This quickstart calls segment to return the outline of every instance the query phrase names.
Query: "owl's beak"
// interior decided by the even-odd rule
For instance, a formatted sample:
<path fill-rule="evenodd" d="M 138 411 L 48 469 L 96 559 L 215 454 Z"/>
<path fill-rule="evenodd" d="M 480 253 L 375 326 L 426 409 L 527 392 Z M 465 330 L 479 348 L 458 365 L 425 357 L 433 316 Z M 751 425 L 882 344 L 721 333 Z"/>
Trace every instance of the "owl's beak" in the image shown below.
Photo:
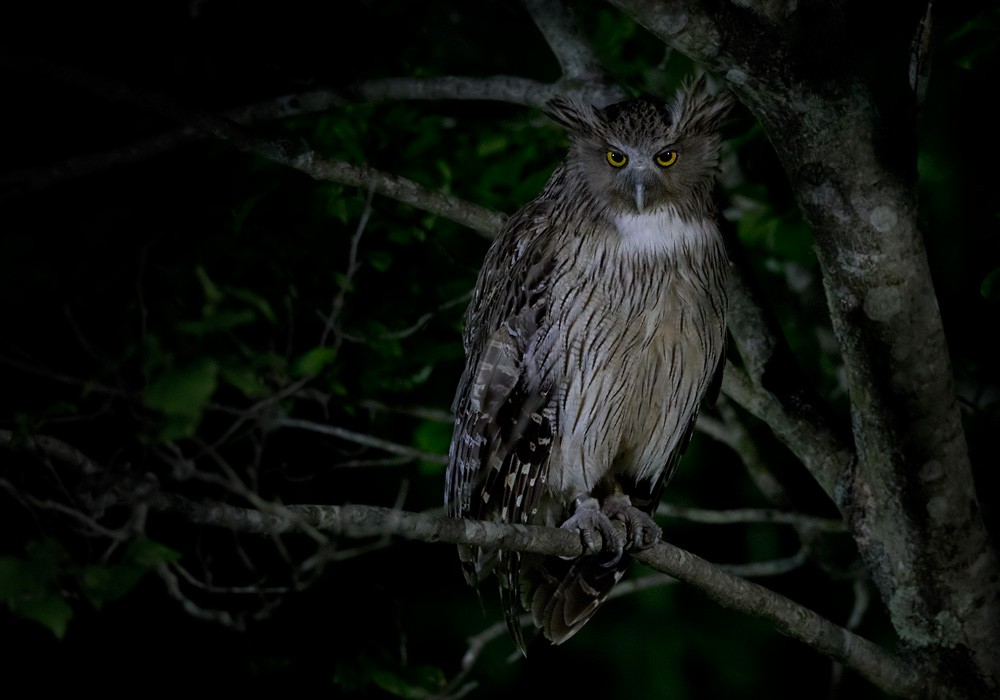
<path fill-rule="evenodd" d="M 644 200 L 644 183 L 640 180 L 636 182 L 635 193 L 635 200 L 637 209 L 640 214 L 643 210 Z"/>

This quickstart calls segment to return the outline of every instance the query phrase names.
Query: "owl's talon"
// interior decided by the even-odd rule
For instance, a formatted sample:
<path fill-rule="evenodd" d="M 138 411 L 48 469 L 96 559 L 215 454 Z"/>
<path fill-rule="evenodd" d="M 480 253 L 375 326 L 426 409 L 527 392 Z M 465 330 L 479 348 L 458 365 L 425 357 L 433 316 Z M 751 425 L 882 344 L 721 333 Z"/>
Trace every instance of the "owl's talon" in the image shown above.
<path fill-rule="evenodd" d="M 574 514 L 562 524 L 561 528 L 579 531 L 585 555 L 602 555 L 602 560 L 607 556 L 610 561 L 601 561 L 602 565 L 610 567 L 616 565 L 620 560 L 625 549 L 627 530 L 619 523 L 613 522 L 603 510 L 596 498 L 578 499 Z"/>
<path fill-rule="evenodd" d="M 660 539 L 662 531 L 649 514 L 633 506 L 628 496 L 624 494 L 614 494 L 605 499 L 601 509 L 611 522 L 616 524 L 624 530 L 624 541 L 627 549 L 643 550 L 652 546 Z"/>

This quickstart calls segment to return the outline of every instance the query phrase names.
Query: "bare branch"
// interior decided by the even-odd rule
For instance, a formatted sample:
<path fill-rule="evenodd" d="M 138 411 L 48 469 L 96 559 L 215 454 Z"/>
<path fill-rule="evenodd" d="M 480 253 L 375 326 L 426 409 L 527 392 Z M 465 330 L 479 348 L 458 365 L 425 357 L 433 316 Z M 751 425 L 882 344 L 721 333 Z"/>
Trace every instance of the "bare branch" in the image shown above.
<path fill-rule="evenodd" d="M 232 616 L 227 610 L 212 610 L 201 607 L 183 593 L 176 575 L 171 571 L 167 565 L 162 564 L 156 567 L 156 572 L 164 583 L 169 596 L 177 601 L 185 612 L 195 618 L 213 622 L 242 632 L 245 628 L 243 622 L 239 619 Z"/>
<path fill-rule="evenodd" d="M 297 531 L 303 521 L 320 530 L 336 535 L 359 538 L 393 535 L 421 541 L 493 546 L 555 556 L 576 557 L 584 553 L 578 534 L 564 529 L 468 520 L 368 506 L 287 506 L 287 512 L 297 514 L 297 519 L 281 513 L 263 513 L 220 504 L 202 505 L 161 494 L 152 505 L 157 509 L 178 514 L 193 522 L 220 526 L 260 534 L 277 534 Z M 736 577 L 690 553 L 662 541 L 652 548 L 634 555 L 636 559 L 658 570 L 695 586 L 723 605 L 772 622 L 780 631 L 838 659 L 887 692 L 903 695 L 917 695 L 924 682 L 912 668 L 873 644 L 773 591 Z"/>
<path fill-rule="evenodd" d="M 733 524 L 764 523 L 787 524 L 799 529 L 821 532 L 847 532 L 846 526 L 842 521 L 769 509 L 750 509 L 712 510 L 677 506 L 661 502 L 655 513 L 659 516 L 682 519 L 705 524 L 729 525 Z"/>
<path fill-rule="evenodd" d="M 583 91 L 591 102 L 599 106 L 619 101 L 625 98 L 623 90 L 609 79 L 600 62 L 594 54 L 569 4 L 560 0 L 526 0 L 525 5 L 559 63 L 562 73 L 562 83 L 571 91 Z"/>
<path fill-rule="evenodd" d="M 335 332 L 334 350 L 340 347 L 343 338 L 338 325 L 339 318 L 342 311 L 348 291 L 352 289 L 353 281 L 360 266 L 358 259 L 358 251 L 361 238 L 366 228 L 372 212 L 372 197 L 374 193 L 373 189 L 369 188 L 366 198 L 364 208 L 351 238 L 347 266 L 337 292 L 332 303 L 330 312 L 326 318 L 321 336 L 318 345 L 325 346 L 330 333 Z"/>
<path fill-rule="evenodd" d="M 367 399 L 360 402 L 361 406 L 369 410 L 390 412 L 414 416 L 422 419 L 446 423 L 451 423 L 454 419 L 454 415 L 449 411 L 433 408 L 414 406 L 391 406 L 375 400 Z"/>
<path fill-rule="evenodd" d="M 768 424 L 775 433 L 805 465 L 828 494 L 836 499 L 837 487 L 847 466 L 853 464 L 854 454 L 824 423 L 814 419 L 814 412 L 804 410 L 800 413 L 790 413 L 776 396 L 758 385 L 754 384 L 743 370 L 728 364 L 723 379 L 723 392 L 745 409 Z M 837 505 L 844 507 L 847 494 L 842 494 Z"/>
<path fill-rule="evenodd" d="M 484 100 L 503 102 L 537 108 L 542 108 L 547 100 L 556 94 L 556 87 L 525 78 L 509 76 L 497 76 L 478 78 L 459 76 L 444 76 L 429 78 L 383 78 L 360 82 L 350 88 L 349 93 L 367 102 L 380 102 L 390 100 Z"/>
<path fill-rule="evenodd" d="M 715 408 L 723 420 L 718 421 L 704 413 L 700 414 L 695 427 L 711 437 L 726 445 L 738 455 L 746 468 L 749 475 L 760 492 L 773 504 L 786 507 L 792 502 L 788 492 L 762 459 L 755 440 L 737 417 L 733 405 L 723 393 L 717 401 Z"/>
<path fill-rule="evenodd" d="M 440 454 L 424 452 L 408 446 L 338 427 L 299 419 L 287 418 L 280 418 L 274 425 L 278 427 L 285 427 L 301 429 L 331 436 L 384 451 L 416 459 L 442 464 L 447 464 L 447 457 Z"/>
<path fill-rule="evenodd" d="M 151 494 L 147 504 L 154 511 L 176 514 L 194 523 L 218 526 L 238 531 L 275 537 L 287 533 L 326 533 L 354 538 L 377 538 L 380 542 L 393 535 L 430 542 L 444 542 L 494 546 L 565 557 L 579 556 L 584 552 L 578 534 L 563 529 L 468 520 L 369 506 L 273 506 L 255 510 L 226 505 L 197 503 L 166 493 Z M 906 695 L 920 686 L 915 674 L 898 659 L 778 594 L 735 577 L 689 553 L 660 541 L 653 549 L 635 554 L 636 558 L 657 570 L 701 588 L 723 605 L 769 620 L 783 632 L 809 644 L 854 669 L 884 689 Z M 191 614 L 229 624 L 240 624 L 225 613 L 203 610 L 181 593 L 175 575 L 164 568 L 160 573 L 173 597 Z M 800 554 L 781 564 L 745 565 L 744 572 L 754 575 L 773 574 L 799 564 Z M 284 424 L 342 437 L 349 432 L 323 425 L 287 419 Z M 242 484 L 224 461 L 220 465 L 239 488 Z M 388 443 L 379 449 L 401 447 Z M 244 487 L 236 489 L 251 498 Z"/>
<path fill-rule="evenodd" d="M 242 126 L 224 117 L 202 110 L 185 107 L 164 95 L 138 90 L 115 81 L 75 67 L 54 64 L 38 59 L 13 59 L 5 57 L 4 62 L 18 69 L 68 83 L 115 101 L 123 101 L 187 125 L 213 137 L 230 142 L 237 149 L 296 169 L 315 179 L 374 189 L 377 193 L 462 224 L 487 237 L 499 229 L 506 217 L 485 208 L 425 187 L 413 181 L 366 166 L 328 160 L 304 146 L 271 141 L 258 137 Z"/>
<path fill-rule="evenodd" d="M 78 449 L 56 438 L 44 435 L 31 435 L 17 436 L 10 430 L 0 429 L 0 447 L 7 447 L 42 454 L 79 469 L 84 474 L 93 475 L 101 472 L 102 467 L 96 463 Z"/>
<path fill-rule="evenodd" d="M 487 644 L 498 639 L 506 637 L 507 633 L 507 627 L 505 622 L 501 621 L 490 626 L 467 640 L 467 649 L 462 659 L 460 671 L 456 674 L 440 692 L 430 697 L 434 700 L 458 700 L 479 686 L 476 681 L 465 682 Z M 520 655 L 512 655 L 511 659 L 516 659 Z M 530 617 L 525 623 L 530 625 Z"/>

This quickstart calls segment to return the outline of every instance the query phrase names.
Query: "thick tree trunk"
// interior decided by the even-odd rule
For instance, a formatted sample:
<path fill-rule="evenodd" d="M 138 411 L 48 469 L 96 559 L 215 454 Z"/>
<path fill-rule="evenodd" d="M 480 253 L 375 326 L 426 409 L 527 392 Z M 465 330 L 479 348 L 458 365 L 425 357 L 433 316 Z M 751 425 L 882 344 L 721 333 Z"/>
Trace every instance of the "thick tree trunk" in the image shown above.
<path fill-rule="evenodd" d="M 817 478 L 845 515 L 902 642 L 941 682 L 974 696 L 1000 688 L 1000 567 L 981 518 L 952 380 L 950 360 L 917 217 L 915 199 L 915 99 L 908 83 L 910 46 L 924 9 L 920 3 L 875 9 L 848 8 L 865 16 L 851 16 L 825 3 L 800 3 L 787 13 L 782 3 L 764 3 L 754 10 L 709 2 L 615 2 L 659 37 L 715 70 L 760 120 L 783 163 L 801 207 L 812 228 L 832 321 L 847 372 L 857 459 L 835 479 L 817 473 Z"/>

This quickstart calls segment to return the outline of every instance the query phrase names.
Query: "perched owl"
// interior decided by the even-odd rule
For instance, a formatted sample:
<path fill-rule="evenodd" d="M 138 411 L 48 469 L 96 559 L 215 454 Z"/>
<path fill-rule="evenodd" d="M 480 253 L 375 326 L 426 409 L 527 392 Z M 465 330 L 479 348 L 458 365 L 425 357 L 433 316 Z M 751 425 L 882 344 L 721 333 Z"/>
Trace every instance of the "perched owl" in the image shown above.
<path fill-rule="evenodd" d="M 672 103 L 636 99 L 599 109 L 558 98 L 549 101 L 548 114 L 569 132 L 572 146 L 538 197 L 512 216 L 489 249 L 467 314 L 464 340 L 467 362 L 454 400 L 455 424 L 446 479 L 445 500 L 449 516 L 563 527 L 579 531 L 588 554 L 572 561 L 493 548 L 459 547 L 466 579 L 475 586 L 492 572 L 497 574 L 508 626 L 519 649 L 526 650 L 518 620 L 523 606 L 548 640 L 558 644 L 575 634 L 596 611 L 629 565 L 628 551 L 652 546 L 661 533 L 652 518 L 664 485 L 686 447 L 702 401 L 717 391 L 724 359 L 729 264 L 716 221 L 712 195 L 720 148 L 719 125 L 731 106 L 729 98 L 709 96 L 702 80 L 682 88 Z"/>

